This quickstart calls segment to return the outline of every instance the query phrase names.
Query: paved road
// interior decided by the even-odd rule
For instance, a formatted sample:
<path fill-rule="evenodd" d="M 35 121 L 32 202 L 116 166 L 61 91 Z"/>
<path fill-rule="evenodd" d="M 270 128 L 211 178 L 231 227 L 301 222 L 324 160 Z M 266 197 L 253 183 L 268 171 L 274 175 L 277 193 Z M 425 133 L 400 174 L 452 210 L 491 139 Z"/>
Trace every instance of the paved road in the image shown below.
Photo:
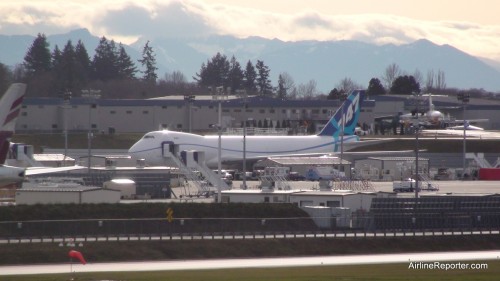
<path fill-rule="evenodd" d="M 410 264 L 410 262 L 441 262 L 452 261 L 456 262 L 461 261 L 481 261 L 498 260 L 500 255 L 500 251 L 489 251 L 452 252 L 422 253 L 385 254 L 369 255 L 329 256 L 280 258 L 233 259 L 194 260 L 182 261 L 157 261 L 110 263 L 89 263 L 85 265 L 77 264 L 31 265 L 9 266 L 0 266 L 0 275 L 43 274 L 58 273 L 81 272 L 152 271 L 187 270 L 219 269 L 240 268 L 266 268 L 283 267 L 316 266 L 352 265 L 369 264 L 402 263 Z"/>
<path fill-rule="evenodd" d="M 487 193 L 500 193 L 500 183 L 497 181 L 433 181 L 433 183 L 439 187 L 439 191 L 435 192 L 423 192 L 424 194 L 439 193 L 443 194 L 446 193 L 466 193 L 470 194 Z M 314 187 L 318 188 L 318 182 L 304 181 L 297 181 L 295 182 L 289 182 L 293 190 L 294 189 L 311 189 Z M 392 182 L 372 182 L 373 185 L 376 191 L 392 192 Z M 246 184 L 251 188 L 256 188 L 259 183 L 258 181 L 250 181 Z M 233 188 L 240 189 L 241 181 L 233 181 Z"/>

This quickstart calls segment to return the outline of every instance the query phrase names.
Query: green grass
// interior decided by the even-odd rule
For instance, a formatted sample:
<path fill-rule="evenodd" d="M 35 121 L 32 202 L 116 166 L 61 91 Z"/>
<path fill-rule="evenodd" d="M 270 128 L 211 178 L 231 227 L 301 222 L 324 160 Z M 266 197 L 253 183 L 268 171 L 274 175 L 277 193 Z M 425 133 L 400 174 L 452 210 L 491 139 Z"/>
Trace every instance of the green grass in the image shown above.
<path fill-rule="evenodd" d="M 441 280 L 446 281 L 497 280 L 500 275 L 500 261 L 485 261 L 489 268 L 485 270 L 421 270 L 409 269 L 407 264 L 356 265 L 342 266 L 299 267 L 291 268 L 263 268 L 183 271 L 134 272 L 112 272 L 90 273 L 61 274 L 16 276 L 2 276 L 2 280 L 11 281 L 48 281 L 69 280 L 73 277 L 75 281 L 116 280 L 127 281 L 131 280 L 138 281 L 178 280 L 189 281 L 193 280 L 216 281 L 236 280 L 240 281 L 271 280 L 303 281 L 360 280 L 376 281 L 381 280 L 403 280 L 414 281 Z"/>

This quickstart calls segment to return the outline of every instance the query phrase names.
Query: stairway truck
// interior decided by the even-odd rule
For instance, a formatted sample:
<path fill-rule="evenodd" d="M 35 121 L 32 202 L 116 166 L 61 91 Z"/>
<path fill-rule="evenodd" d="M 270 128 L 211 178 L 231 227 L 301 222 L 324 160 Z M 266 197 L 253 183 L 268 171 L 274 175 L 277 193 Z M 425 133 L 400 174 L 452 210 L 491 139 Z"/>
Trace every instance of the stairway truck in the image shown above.
<path fill-rule="evenodd" d="M 318 167 L 313 167 L 309 168 L 305 176 L 307 181 L 308 180 L 312 181 L 323 180 L 330 180 L 337 179 L 345 177 L 345 173 L 337 170 L 332 167 L 324 166 L 316 166 Z"/>
<path fill-rule="evenodd" d="M 396 192 L 413 192 L 417 186 L 417 184 L 415 180 L 413 179 L 406 179 L 406 180 L 399 182 L 393 182 L 393 191 Z M 419 190 L 423 189 L 422 188 L 422 181 L 420 181 L 418 182 Z"/>

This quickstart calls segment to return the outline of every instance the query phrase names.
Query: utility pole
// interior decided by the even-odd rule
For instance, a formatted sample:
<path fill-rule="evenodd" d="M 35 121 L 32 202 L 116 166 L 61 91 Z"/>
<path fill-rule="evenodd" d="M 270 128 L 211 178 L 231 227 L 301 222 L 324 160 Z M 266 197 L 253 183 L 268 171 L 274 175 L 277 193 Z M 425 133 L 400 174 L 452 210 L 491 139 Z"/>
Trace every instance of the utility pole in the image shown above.
<path fill-rule="evenodd" d="M 461 92 L 457 94 L 457 99 L 462 102 L 463 110 L 463 160 L 462 158 L 463 162 L 462 180 L 465 180 L 466 160 L 466 127 L 468 126 L 468 122 L 466 120 L 466 106 L 467 104 L 470 100 L 470 94 L 468 93 Z"/>

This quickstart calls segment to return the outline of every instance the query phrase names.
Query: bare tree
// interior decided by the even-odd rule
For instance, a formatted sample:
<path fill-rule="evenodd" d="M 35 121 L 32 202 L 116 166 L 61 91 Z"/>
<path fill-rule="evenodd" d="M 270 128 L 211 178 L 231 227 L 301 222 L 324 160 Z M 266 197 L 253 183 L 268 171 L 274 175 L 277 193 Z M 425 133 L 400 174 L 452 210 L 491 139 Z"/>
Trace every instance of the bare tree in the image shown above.
<path fill-rule="evenodd" d="M 165 73 L 165 77 L 164 78 L 166 82 L 169 82 L 176 85 L 179 84 L 183 84 L 187 82 L 185 75 L 182 72 L 178 71 L 174 71 L 171 73 Z"/>
<path fill-rule="evenodd" d="M 403 73 L 402 72 L 397 64 L 393 63 L 392 62 L 385 70 L 385 72 L 382 78 L 382 79 L 384 82 L 387 89 L 390 89 L 394 80 L 399 76 Z"/>
<path fill-rule="evenodd" d="M 306 100 L 310 100 L 314 98 L 317 94 L 316 84 L 317 84 L 315 80 L 311 80 L 305 84 L 299 84 L 297 91 L 297 96 L 301 98 Z"/>
<path fill-rule="evenodd" d="M 288 91 L 286 92 L 293 90 L 291 89 L 295 88 L 295 85 L 293 77 L 288 73 L 286 72 L 284 72 L 280 74 L 282 76 L 284 88 Z"/>
<path fill-rule="evenodd" d="M 415 70 L 412 76 L 414 77 L 415 81 L 421 85 L 423 84 L 423 76 L 422 72 L 418 69 L 415 69 Z"/>
<path fill-rule="evenodd" d="M 444 90 L 446 87 L 445 75 L 444 71 L 440 70 L 438 70 L 438 72 L 436 76 L 436 86 L 435 84 L 436 89 L 440 90 Z"/>
<path fill-rule="evenodd" d="M 431 91 L 434 87 L 434 70 L 430 70 L 427 72 L 426 85 L 426 89 L 427 91 Z"/>
<path fill-rule="evenodd" d="M 348 77 L 344 78 L 337 84 L 337 89 L 342 92 L 347 93 L 349 93 L 354 90 L 363 88 L 364 87 L 355 82 L 350 78 L 346 78 Z"/>

